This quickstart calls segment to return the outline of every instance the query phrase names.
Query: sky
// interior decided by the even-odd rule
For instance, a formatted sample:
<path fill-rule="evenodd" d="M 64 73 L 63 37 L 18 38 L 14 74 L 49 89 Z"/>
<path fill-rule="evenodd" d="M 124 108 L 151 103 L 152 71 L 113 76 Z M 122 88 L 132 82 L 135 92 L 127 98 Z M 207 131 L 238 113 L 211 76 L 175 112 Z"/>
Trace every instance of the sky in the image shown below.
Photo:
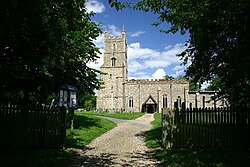
<path fill-rule="evenodd" d="M 92 21 L 99 22 L 103 32 L 108 28 L 109 34 L 120 37 L 123 25 L 124 25 L 127 37 L 128 47 L 128 75 L 129 79 L 163 79 L 167 75 L 177 77 L 185 74 L 184 70 L 188 67 L 180 65 L 183 61 L 175 55 L 184 51 L 186 47 L 185 44 L 188 40 L 190 34 L 181 35 L 180 33 L 172 34 L 165 34 L 160 32 L 160 29 L 167 29 L 170 27 L 170 23 L 165 23 L 157 27 L 151 25 L 152 23 L 157 21 L 157 15 L 152 13 L 148 13 L 141 11 L 137 11 L 130 9 L 124 9 L 117 12 L 115 8 L 111 8 L 107 0 L 89 0 L 86 5 L 87 10 L 96 13 L 94 17 L 92 17 Z M 88 66 L 92 68 L 99 69 L 103 63 L 104 41 L 104 37 L 102 33 L 94 42 L 101 52 L 97 61 L 89 63 Z"/>

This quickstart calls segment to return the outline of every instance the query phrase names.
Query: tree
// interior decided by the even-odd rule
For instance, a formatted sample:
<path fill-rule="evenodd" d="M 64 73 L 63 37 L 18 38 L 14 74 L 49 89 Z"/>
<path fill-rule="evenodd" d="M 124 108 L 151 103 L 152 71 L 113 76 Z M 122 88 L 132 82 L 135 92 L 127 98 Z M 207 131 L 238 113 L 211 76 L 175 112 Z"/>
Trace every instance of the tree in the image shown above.
<path fill-rule="evenodd" d="M 115 6 L 117 9 L 128 6 L 137 10 L 150 11 L 158 15 L 158 21 L 153 24 L 156 26 L 163 23 L 168 22 L 172 24 L 171 28 L 166 30 L 161 30 L 162 32 L 169 33 L 175 33 L 180 32 L 181 34 L 190 33 L 190 38 L 187 44 L 188 48 L 179 55 L 185 65 L 189 60 L 192 64 L 188 67 L 186 75 L 194 79 L 194 81 L 201 84 L 216 77 L 220 78 L 218 85 L 221 91 L 221 95 L 228 99 L 231 105 L 238 106 L 250 106 L 250 65 L 249 67 L 250 59 L 250 32 L 249 24 L 250 20 L 249 14 L 250 2 L 243 0 L 236 1 L 232 0 L 224 0 L 218 1 L 202 0 L 198 1 L 194 0 L 179 0 L 175 1 L 167 0 L 162 1 L 156 0 L 142 0 L 134 4 L 129 3 L 123 4 L 115 0 L 109 0 L 111 6 Z"/>
<path fill-rule="evenodd" d="M 189 91 L 199 91 L 200 90 L 200 86 L 196 83 L 195 82 L 194 80 L 190 80 L 189 83 Z"/>
<path fill-rule="evenodd" d="M 76 86 L 80 93 L 84 92 L 90 92 L 99 87 L 99 82 L 96 77 L 99 72 L 86 66 L 87 62 L 96 60 L 99 50 L 95 47 L 93 40 L 102 32 L 96 23 L 91 21 L 91 17 L 94 13 L 87 13 L 85 6 L 85 0 L 66 0 L 58 1 L 54 0 L 48 1 L 33 1 L 3 0 L 0 7 L 1 20 L 0 23 L 0 84 L 0 95 L 1 101 L 13 101 L 13 100 L 26 102 L 31 101 L 46 101 L 49 95 L 56 91 L 58 87 L 64 84 L 68 84 Z"/>
<path fill-rule="evenodd" d="M 214 78 L 213 78 L 209 85 L 206 89 L 208 91 L 215 91 L 220 89 L 219 85 L 220 81 L 221 83 L 220 78 L 216 77 Z"/>
<path fill-rule="evenodd" d="M 188 78 L 184 76 L 180 75 L 175 79 L 180 80 L 189 80 L 189 91 L 199 91 L 200 89 L 199 83 L 198 85 L 192 78 Z"/>
<path fill-rule="evenodd" d="M 165 79 L 168 80 L 172 80 L 176 79 L 172 76 L 167 75 L 163 78 Z"/>
<path fill-rule="evenodd" d="M 86 92 L 88 93 L 82 94 L 80 95 L 78 99 L 78 103 L 80 108 L 83 108 L 87 110 L 87 111 L 91 111 L 92 110 L 96 107 L 96 96 L 93 94 Z"/>

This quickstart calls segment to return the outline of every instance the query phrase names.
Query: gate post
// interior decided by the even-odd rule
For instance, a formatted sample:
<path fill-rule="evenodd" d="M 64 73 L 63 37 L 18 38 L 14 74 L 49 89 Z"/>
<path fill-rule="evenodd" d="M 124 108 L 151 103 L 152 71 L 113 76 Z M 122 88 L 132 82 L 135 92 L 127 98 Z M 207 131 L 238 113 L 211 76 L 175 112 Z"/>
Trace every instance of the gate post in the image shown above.
<path fill-rule="evenodd" d="M 162 147 L 166 149 L 170 149 L 171 148 L 172 138 L 172 134 L 171 130 L 172 132 L 171 118 L 171 114 L 170 109 L 164 108 L 163 107 L 162 116 Z"/>

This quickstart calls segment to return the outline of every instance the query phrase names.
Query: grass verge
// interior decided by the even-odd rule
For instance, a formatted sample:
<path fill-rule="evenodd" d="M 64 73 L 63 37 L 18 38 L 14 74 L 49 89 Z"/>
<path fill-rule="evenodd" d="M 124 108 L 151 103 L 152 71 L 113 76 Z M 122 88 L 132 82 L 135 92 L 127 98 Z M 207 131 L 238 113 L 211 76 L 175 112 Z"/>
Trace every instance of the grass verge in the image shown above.
<path fill-rule="evenodd" d="M 75 115 L 74 130 L 67 129 L 66 149 L 50 150 L 0 150 L 0 166 L 3 167 L 15 166 L 22 167 L 34 167 L 32 166 L 41 167 L 62 167 L 67 166 L 69 160 L 76 155 L 77 149 L 84 148 L 88 144 L 94 139 L 109 130 L 116 126 L 116 124 L 110 121 L 103 119 L 97 118 L 93 116 L 89 115 L 83 115 L 76 113 Z"/>
<path fill-rule="evenodd" d="M 144 113 L 137 112 L 135 113 L 118 113 L 120 112 L 115 113 L 101 112 L 102 113 L 94 112 L 77 112 L 78 115 L 92 115 L 103 116 L 115 118 L 120 119 L 128 120 L 132 120 L 140 117 L 144 115 Z"/>
<path fill-rule="evenodd" d="M 237 166 L 246 167 L 250 166 L 250 149 L 230 148 L 223 148 L 215 149 L 207 148 L 185 149 L 181 149 L 165 150 L 161 149 L 161 126 L 161 114 L 154 114 L 155 120 L 152 122 L 153 126 L 151 130 L 147 133 L 146 140 L 146 145 L 151 148 L 155 148 L 155 154 L 156 158 L 164 164 L 164 166 L 171 167 L 233 167 Z"/>
<path fill-rule="evenodd" d="M 67 130 L 67 134 L 66 147 L 69 148 L 84 148 L 84 146 L 88 144 L 94 139 L 109 130 L 116 126 L 116 124 L 110 121 L 104 119 L 98 118 L 92 115 L 85 115 L 82 113 L 75 113 L 74 130 L 69 129 Z"/>

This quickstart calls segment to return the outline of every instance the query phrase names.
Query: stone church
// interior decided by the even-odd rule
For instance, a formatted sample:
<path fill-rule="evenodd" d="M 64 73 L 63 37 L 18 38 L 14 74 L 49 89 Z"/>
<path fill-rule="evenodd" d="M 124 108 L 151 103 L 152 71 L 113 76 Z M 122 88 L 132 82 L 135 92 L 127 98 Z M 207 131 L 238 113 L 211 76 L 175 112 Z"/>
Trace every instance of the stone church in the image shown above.
<path fill-rule="evenodd" d="M 148 113 L 161 112 L 163 108 L 167 108 L 174 109 L 174 102 L 177 102 L 179 108 L 183 102 L 188 107 L 217 107 L 223 103 L 211 99 L 217 93 L 213 91 L 199 92 L 193 92 L 189 91 L 189 81 L 185 80 L 166 80 L 162 79 L 156 80 L 150 79 L 128 80 L 127 49 L 127 42 L 125 30 L 123 26 L 121 37 L 114 37 L 108 34 L 108 28 L 104 34 L 104 63 L 101 67 L 101 71 L 102 73 L 100 77 L 104 84 L 102 88 L 98 92 L 96 109 L 100 111 L 108 111 L 131 112 L 144 112 Z"/>

